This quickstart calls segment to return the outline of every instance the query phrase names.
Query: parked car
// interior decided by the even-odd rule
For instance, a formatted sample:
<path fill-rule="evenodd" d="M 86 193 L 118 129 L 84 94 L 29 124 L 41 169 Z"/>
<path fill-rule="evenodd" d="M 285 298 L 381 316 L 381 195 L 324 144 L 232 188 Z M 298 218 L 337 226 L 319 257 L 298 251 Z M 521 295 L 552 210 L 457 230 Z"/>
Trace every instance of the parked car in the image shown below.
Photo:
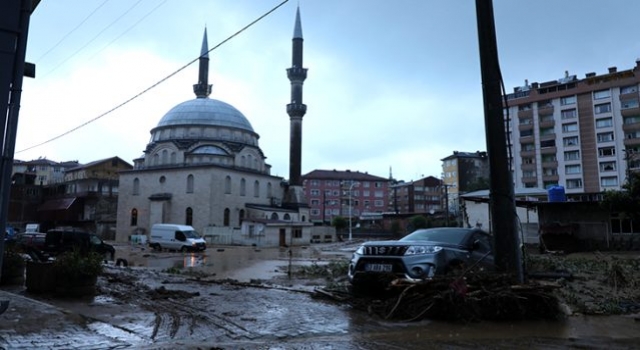
<path fill-rule="evenodd" d="M 396 241 L 380 241 L 366 242 L 357 249 L 351 259 L 348 271 L 348 278 L 353 286 L 369 284 L 380 281 L 382 276 L 412 280 L 422 280 L 456 271 L 461 268 L 471 267 L 489 270 L 494 270 L 493 240 L 491 235 L 484 231 L 474 228 L 432 228 L 428 229 L 420 229 Z"/>
<path fill-rule="evenodd" d="M 104 242 L 101 238 L 94 234 L 84 231 L 73 229 L 55 229 L 47 231 L 43 249 L 45 253 L 55 256 L 62 253 L 76 249 L 82 252 L 96 252 L 104 255 L 108 255 L 111 260 L 113 260 L 115 255 L 115 248 L 111 245 Z"/>
<path fill-rule="evenodd" d="M 44 250 L 46 233 L 36 232 L 23 232 L 16 235 L 15 242 L 20 246 L 27 249 Z"/>

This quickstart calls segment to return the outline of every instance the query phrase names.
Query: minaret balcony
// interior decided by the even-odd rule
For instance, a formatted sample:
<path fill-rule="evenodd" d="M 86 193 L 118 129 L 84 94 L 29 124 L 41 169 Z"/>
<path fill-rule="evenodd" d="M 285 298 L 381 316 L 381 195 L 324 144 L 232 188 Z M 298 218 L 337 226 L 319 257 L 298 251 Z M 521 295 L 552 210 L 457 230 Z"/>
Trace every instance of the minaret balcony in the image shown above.
<path fill-rule="evenodd" d="M 290 103 L 292 104 L 287 104 L 287 113 L 290 115 L 296 115 L 301 116 L 305 114 L 308 107 L 304 104 L 294 103 Z"/>
<path fill-rule="evenodd" d="M 290 80 L 305 80 L 307 76 L 307 69 L 305 68 L 297 67 L 287 68 L 287 75 Z"/>

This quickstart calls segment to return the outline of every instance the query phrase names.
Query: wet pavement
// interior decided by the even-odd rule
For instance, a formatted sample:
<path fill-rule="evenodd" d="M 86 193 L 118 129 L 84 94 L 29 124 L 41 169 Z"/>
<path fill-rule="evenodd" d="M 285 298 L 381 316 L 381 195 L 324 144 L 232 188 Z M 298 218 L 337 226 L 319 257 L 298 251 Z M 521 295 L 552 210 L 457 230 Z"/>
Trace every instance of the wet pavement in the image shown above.
<path fill-rule="evenodd" d="M 475 349 L 479 348 L 500 349 L 526 348 L 533 349 L 563 349 L 568 348 L 591 349 L 637 349 L 640 339 L 640 323 L 635 316 L 570 317 L 563 321 L 453 324 L 443 322 L 427 321 L 407 323 L 386 321 L 352 309 L 346 305 L 315 298 L 313 294 L 301 289 L 247 286 L 160 272 L 179 263 L 204 269 L 223 277 L 241 275 L 247 280 L 259 277 L 249 271 L 276 274 L 283 272 L 276 267 L 296 262 L 302 264 L 323 260 L 323 252 L 291 254 L 285 251 L 282 257 L 280 250 L 226 249 L 217 256 L 165 253 L 154 255 L 144 251 L 120 247 L 119 253 L 130 252 L 130 268 L 107 266 L 107 277 L 100 277 L 99 284 L 103 292 L 94 297 L 74 300 L 27 294 L 22 286 L 0 288 L 0 300 L 10 300 L 9 309 L 0 316 L 0 347 L 6 349 L 352 349 Z M 243 256 L 244 262 L 233 262 L 232 255 L 225 264 L 221 256 L 233 250 L 235 256 Z M 165 298 L 149 292 L 158 290 L 174 291 Z M 248 255 L 263 253 L 251 260 Z"/>

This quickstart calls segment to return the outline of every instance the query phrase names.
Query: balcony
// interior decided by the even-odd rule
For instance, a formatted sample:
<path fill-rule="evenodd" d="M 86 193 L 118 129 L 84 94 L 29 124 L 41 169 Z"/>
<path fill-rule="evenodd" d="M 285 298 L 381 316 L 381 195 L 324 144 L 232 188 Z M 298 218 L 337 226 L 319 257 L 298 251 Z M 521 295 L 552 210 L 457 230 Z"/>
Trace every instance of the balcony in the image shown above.
<path fill-rule="evenodd" d="M 536 176 L 532 176 L 526 177 L 523 176 L 521 180 L 523 184 L 532 183 L 537 183 L 537 178 Z"/>
<path fill-rule="evenodd" d="M 549 147 L 541 148 L 540 152 L 542 155 L 547 154 L 556 154 L 557 152 L 557 147 L 555 146 L 551 146 L 553 147 Z"/>
<path fill-rule="evenodd" d="M 555 120 L 552 118 L 543 118 L 545 119 L 540 119 L 539 124 L 539 128 L 550 128 L 555 126 Z"/>
<path fill-rule="evenodd" d="M 635 91 L 630 91 L 626 93 L 621 93 L 619 97 L 619 98 L 621 102 L 629 100 L 640 100 L 640 95 L 637 90 Z"/>
<path fill-rule="evenodd" d="M 558 161 L 556 160 L 550 160 L 544 161 L 543 159 L 542 163 L 542 167 L 545 168 L 557 168 L 558 165 Z"/>
<path fill-rule="evenodd" d="M 542 178 L 543 182 L 555 181 L 555 182 L 559 181 L 559 175 L 543 175 Z"/>
<path fill-rule="evenodd" d="M 547 105 L 539 106 L 538 107 L 538 114 L 539 116 L 548 115 L 552 115 L 554 112 L 554 108 L 552 104 L 545 104 Z"/>
<path fill-rule="evenodd" d="M 521 165 L 521 169 L 524 171 L 532 170 L 536 170 L 537 167 L 535 163 L 530 163 L 532 164 L 523 164 Z"/>
<path fill-rule="evenodd" d="M 533 116 L 533 110 L 531 109 L 524 109 L 522 110 L 518 110 L 518 118 L 522 119 L 523 118 L 532 118 Z"/>
<path fill-rule="evenodd" d="M 627 108 L 623 108 L 621 105 L 621 114 L 623 117 L 627 117 L 640 115 L 640 108 L 638 105 L 626 104 Z"/>
<path fill-rule="evenodd" d="M 520 156 L 523 157 L 534 157 L 536 153 L 535 150 L 523 150 L 520 152 Z"/>

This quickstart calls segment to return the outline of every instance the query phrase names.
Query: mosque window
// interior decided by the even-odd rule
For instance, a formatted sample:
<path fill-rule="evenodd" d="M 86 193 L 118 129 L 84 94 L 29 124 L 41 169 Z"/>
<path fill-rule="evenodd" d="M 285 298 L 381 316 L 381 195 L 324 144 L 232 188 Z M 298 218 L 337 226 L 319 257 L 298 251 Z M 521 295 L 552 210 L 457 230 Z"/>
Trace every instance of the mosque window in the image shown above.
<path fill-rule="evenodd" d="M 241 156 L 241 165 L 242 167 L 246 167 L 246 160 L 245 156 Z"/>
<path fill-rule="evenodd" d="M 167 150 L 163 150 L 162 153 L 162 164 L 168 164 L 168 152 Z"/>
<path fill-rule="evenodd" d="M 177 163 L 177 157 L 176 152 L 172 152 L 171 155 L 171 164 L 173 164 Z"/>
<path fill-rule="evenodd" d="M 291 220 L 291 218 L 289 214 L 288 213 L 284 215 L 284 220 Z"/>
<path fill-rule="evenodd" d="M 223 222 L 223 226 L 229 226 L 230 220 L 230 212 L 229 208 L 225 208 L 224 213 Z"/>
<path fill-rule="evenodd" d="M 269 181 L 269 183 L 267 183 L 267 197 L 270 198 L 272 197 L 272 185 Z"/>
<path fill-rule="evenodd" d="M 240 196 L 245 196 L 246 194 L 246 180 L 243 178 L 242 177 L 240 184 Z"/>
<path fill-rule="evenodd" d="M 254 183 L 254 197 L 259 197 L 260 195 L 260 186 L 259 181 L 256 180 Z"/>
<path fill-rule="evenodd" d="M 231 194 L 231 178 L 230 176 L 226 176 L 225 181 L 225 194 Z"/>
<path fill-rule="evenodd" d="M 132 194 L 135 195 L 139 195 L 139 188 L 140 182 L 138 178 L 135 178 L 133 181 L 133 189 Z"/>
<path fill-rule="evenodd" d="M 271 218 L 271 220 L 278 220 L 279 218 L 277 213 L 272 213 Z"/>
<path fill-rule="evenodd" d="M 247 158 L 247 162 L 246 166 L 247 168 L 251 168 L 253 164 L 252 165 L 253 161 L 253 157 L 250 155 L 248 155 Z"/>
<path fill-rule="evenodd" d="M 194 191 L 194 176 L 191 174 L 189 174 L 187 178 L 186 191 L 186 193 L 193 193 Z"/>
<path fill-rule="evenodd" d="M 187 207 L 185 213 L 185 224 L 188 225 L 192 225 L 193 223 L 193 210 L 191 207 Z"/>
<path fill-rule="evenodd" d="M 156 153 L 153 157 L 152 165 L 155 166 L 159 164 L 159 155 L 157 154 Z"/>
<path fill-rule="evenodd" d="M 133 226 L 137 226 L 138 212 L 136 208 L 134 208 L 131 210 L 130 225 Z"/>
<path fill-rule="evenodd" d="M 164 176 L 160 176 L 159 181 L 160 184 L 164 184 L 166 181 L 166 177 Z"/>
<path fill-rule="evenodd" d="M 244 210 L 240 210 L 239 213 L 238 222 L 238 226 L 241 226 L 242 224 L 243 219 L 244 221 L 245 212 Z"/>

